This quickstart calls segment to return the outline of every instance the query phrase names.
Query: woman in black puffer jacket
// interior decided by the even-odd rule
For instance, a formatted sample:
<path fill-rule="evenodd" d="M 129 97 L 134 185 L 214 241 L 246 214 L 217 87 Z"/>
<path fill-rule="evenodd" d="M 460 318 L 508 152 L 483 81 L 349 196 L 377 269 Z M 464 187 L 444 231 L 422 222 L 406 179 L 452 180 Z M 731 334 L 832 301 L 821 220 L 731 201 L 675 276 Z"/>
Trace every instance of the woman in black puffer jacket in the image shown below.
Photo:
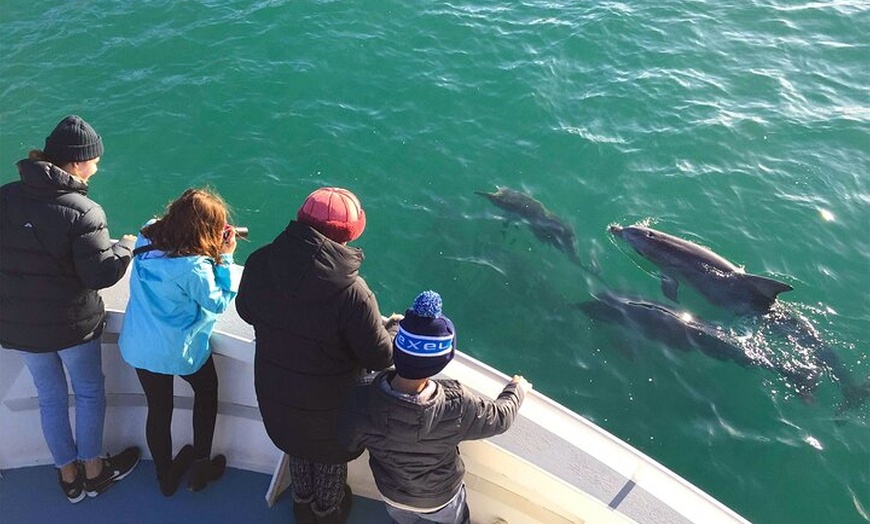
<path fill-rule="evenodd" d="M 102 139 L 88 123 L 77 116 L 68 116 L 61 121 L 47 138 L 43 151 L 35 150 L 17 164 L 20 180 L 0 187 L 0 343 L 5 348 L 18 350 L 32 375 L 38 393 L 43 434 L 59 472 L 59 482 L 68 499 L 75 504 L 87 495 L 95 496 L 128 474 L 139 461 L 139 448 L 129 448 L 119 455 L 101 460 L 105 402 L 100 340 L 105 314 L 103 302 L 97 290 L 111 286 L 122 278 L 131 259 L 135 237 L 127 234 L 117 243 L 111 242 L 103 209 L 87 197 L 88 181 L 96 172 L 103 150 Z M 68 413 L 68 390 L 64 367 L 70 375 L 76 402 L 76 430 L 74 439 Z"/>

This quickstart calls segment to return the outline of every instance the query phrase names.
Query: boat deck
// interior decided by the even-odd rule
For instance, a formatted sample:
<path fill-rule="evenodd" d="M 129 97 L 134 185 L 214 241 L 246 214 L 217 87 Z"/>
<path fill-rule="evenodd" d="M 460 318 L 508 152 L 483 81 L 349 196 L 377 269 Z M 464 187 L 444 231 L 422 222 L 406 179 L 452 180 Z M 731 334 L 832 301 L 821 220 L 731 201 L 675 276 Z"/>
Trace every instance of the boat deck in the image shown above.
<path fill-rule="evenodd" d="M 0 523 L 5 524 L 89 524 L 109 522 L 116 524 L 158 523 L 163 524 L 221 524 L 226 523 L 293 524 L 291 497 L 286 493 L 269 509 L 264 497 L 271 480 L 270 475 L 232 468 L 228 468 L 223 478 L 197 493 L 186 491 L 184 483 L 172 497 L 164 497 L 159 491 L 152 462 L 144 459 L 130 476 L 96 498 L 88 498 L 74 505 L 69 503 L 57 485 L 56 469 L 50 465 L 3 470 L 0 479 Z M 349 524 L 374 524 L 390 522 L 382 502 L 357 496 L 354 502 Z"/>

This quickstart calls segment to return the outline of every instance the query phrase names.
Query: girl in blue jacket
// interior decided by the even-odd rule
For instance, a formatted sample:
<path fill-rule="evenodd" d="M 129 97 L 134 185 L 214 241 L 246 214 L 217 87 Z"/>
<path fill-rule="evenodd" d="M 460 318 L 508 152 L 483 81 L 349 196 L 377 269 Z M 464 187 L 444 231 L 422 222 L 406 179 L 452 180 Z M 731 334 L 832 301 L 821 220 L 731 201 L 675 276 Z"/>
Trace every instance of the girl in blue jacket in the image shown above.
<path fill-rule="evenodd" d="M 218 315 L 226 310 L 238 290 L 238 278 L 231 271 L 236 243 L 235 231 L 227 223 L 228 213 L 226 205 L 219 195 L 208 190 L 189 189 L 168 206 L 166 214 L 160 219 L 150 221 L 142 230 L 137 240 L 130 285 L 130 297 L 119 341 L 122 356 L 126 362 L 135 368 L 147 400 L 146 439 L 153 458 L 161 491 L 168 497 L 175 492 L 184 473 L 192 466 L 188 489 L 198 491 L 224 474 L 226 459 L 222 454 L 210 457 L 218 403 L 217 391 L 218 382 L 209 344 L 209 339 Z M 173 461 L 172 454 L 171 419 L 173 408 L 173 381 L 176 374 L 189 383 L 194 391 L 193 423 L 194 443 L 183 447 Z"/>

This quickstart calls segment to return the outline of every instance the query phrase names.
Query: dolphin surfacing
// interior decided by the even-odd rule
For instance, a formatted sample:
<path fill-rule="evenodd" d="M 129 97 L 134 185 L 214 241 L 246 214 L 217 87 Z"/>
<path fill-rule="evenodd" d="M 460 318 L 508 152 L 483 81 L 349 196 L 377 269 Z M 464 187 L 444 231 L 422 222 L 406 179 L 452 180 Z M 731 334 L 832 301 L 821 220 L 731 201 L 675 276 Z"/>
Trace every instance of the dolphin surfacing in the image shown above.
<path fill-rule="evenodd" d="M 765 277 L 746 273 L 729 261 L 709 249 L 694 243 L 648 227 L 638 225 L 623 227 L 614 224 L 608 228 L 610 233 L 624 240 L 640 254 L 657 266 L 662 271 L 662 291 L 666 297 L 677 303 L 679 282 L 683 281 L 699 291 L 709 302 L 737 314 L 762 314 L 770 310 L 779 294 L 794 289 L 789 284 Z"/>
<path fill-rule="evenodd" d="M 580 264 L 580 257 L 578 253 L 576 236 L 573 228 L 545 207 L 541 202 L 526 194 L 512 189 L 499 187 L 494 193 L 478 191 L 476 193 L 485 197 L 496 206 L 523 219 L 529 226 L 532 232 L 539 241 L 553 246 L 567 254 L 570 259 L 576 263 Z"/>

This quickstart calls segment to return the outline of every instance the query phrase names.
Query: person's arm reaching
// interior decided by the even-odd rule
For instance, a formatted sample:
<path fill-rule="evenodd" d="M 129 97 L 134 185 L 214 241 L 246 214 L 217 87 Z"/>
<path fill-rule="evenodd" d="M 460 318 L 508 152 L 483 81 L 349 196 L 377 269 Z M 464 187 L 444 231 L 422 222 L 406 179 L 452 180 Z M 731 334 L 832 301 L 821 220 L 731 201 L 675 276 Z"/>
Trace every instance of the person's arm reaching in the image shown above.
<path fill-rule="evenodd" d="M 531 389 L 532 385 L 521 376 L 515 375 L 505 387 L 496 400 L 491 400 L 474 396 L 468 393 L 474 399 L 472 408 L 466 417 L 464 440 L 472 440 L 485 438 L 503 433 L 512 425 L 525 396 L 525 392 Z"/>

